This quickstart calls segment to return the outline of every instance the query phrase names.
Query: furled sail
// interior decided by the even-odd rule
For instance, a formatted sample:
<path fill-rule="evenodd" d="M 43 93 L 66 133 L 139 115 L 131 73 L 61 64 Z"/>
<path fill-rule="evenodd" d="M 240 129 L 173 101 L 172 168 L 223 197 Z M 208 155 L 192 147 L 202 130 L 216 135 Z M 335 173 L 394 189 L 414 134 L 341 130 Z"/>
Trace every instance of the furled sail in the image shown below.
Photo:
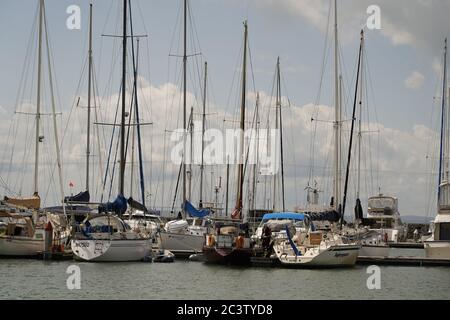
<path fill-rule="evenodd" d="M 128 205 L 130 205 L 131 208 L 145 212 L 145 213 L 149 211 L 147 209 L 144 205 L 130 197 L 127 201 Z"/>
<path fill-rule="evenodd" d="M 104 213 L 111 212 L 116 214 L 121 215 L 125 213 L 127 209 L 127 199 L 122 195 L 118 195 L 116 199 L 112 202 L 110 202 L 99 205 L 98 209 L 99 213 Z"/>
<path fill-rule="evenodd" d="M 67 203 L 72 202 L 79 202 L 88 203 L 90 200 L 90 195 L 89 191 L 84 191 L 72 196 L 67 196 L 64 198 L 64 202 Z"/>
<path fill-rule="evenodd" d="M 189 201 L 186 201 L 185 204 L 185 209 L 190 216 L 195 217 L 202 218 L 210 214 L 210 209 L 201 209 L 199 210 L 194 207 Z"/>
<path fill-rule="evenodd" d="M 332 211 L 320 212 L 306 212 L 305 214 L 309 219 L 311 221 L 325 221 L 336 222 L 340 221 L 341 217 L 341 215 L 338 211 L 330 210 Z"/>

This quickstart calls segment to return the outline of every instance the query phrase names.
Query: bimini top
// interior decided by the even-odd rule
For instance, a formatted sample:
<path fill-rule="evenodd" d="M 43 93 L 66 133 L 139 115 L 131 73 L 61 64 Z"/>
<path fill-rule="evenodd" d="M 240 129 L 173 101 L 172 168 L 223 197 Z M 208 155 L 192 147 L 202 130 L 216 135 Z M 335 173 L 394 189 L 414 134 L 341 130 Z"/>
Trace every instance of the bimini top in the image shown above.
<path fill-rule="evenodd" d="M 285 212 L 281 212 L 279 213 L 268 213 L 263 216 L 263 220 L 276 220 L 274 219 L 284 220 L 288 219 L 289 220 L 294 220 L 303 221 L 305 218 L 305 214 L 301 213 Z"/>

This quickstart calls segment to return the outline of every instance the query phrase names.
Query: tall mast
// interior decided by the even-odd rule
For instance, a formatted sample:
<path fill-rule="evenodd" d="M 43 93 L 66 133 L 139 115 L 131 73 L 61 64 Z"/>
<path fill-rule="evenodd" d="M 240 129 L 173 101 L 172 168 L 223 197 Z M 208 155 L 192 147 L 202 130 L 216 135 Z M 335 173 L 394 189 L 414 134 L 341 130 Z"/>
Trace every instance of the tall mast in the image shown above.
<path fill-rule="evenodd" d="M 357 102 L 359 81 L 360 77 L 361 62 L 362 50 L 363 49 L 364 33 L 361 29 L 361 41 L 359 51 L 358 61 L 357 74 L 355 89 L 354 98 L 354 102 L 352 116 L 350 135 L 347 162 L 345 181 L 342 207 L 341 218 L 340 222 L 342 227 L 342 225 L 344 218 L 346 203 L 348 187 L 349 176 L 351 159 L 352 144 L 353 142 L 354 126 Z"/>
<path fill-rule="evenodd" d="M 244 21 L 244 49 L 243 54 L 242 77 L 242 93 L 241 100 L 240 123 L 240 130 L 241 128 L 240 137 L 240 150 L 238 159 L 239 163 L 238 165 L 237 182 L 237 191 L 236 208 L 240 213 L 240 218 L 242 218 L 242 209 L 243 187 L 244 178 L 243 175 L 244 162 L 243 160 L 244 140 L 245 120 L 246 98 L 246 75 L 247 53 L 247 44 L 248 30 L 247 21 Z"/>
<path fill-rule="evenodd" d="M 126 64 L 127 42 L 127 0 L 123 0 L 123 31 L 122 66 L 122 103 L 120 141 L 120 171 L 119 190 L 119 194 L 123 196 L 124 194 L 124 184 L 125 162 L 125 125 L 126 103 Z"/>
<path fill-rule="evenodd" d="M 445 54 L 444 75 L 442 99 L 443 108 L 445 109 L 445 132 L 444 163 L 444 175 L 443 180 L 449 182 L 449 174 L 450 140 L 449 133 L 450 128 L 449 123 L 450 115 L 447 104 L 447 40 L 446 38 L 445 50 Z"/>
<path fill-rule="evenodd" d="M 357 175 L 357 189 L 356 198 L 358 199 L 360 198 L 361 182 L 361 158 L 362 136 L 362 110 L 363 88 L 363 72 L 364 54 L 361 54 L 361 68 L 359 96 L 359 108 L 358 131 L 358 152 Z M 361 41 L 362 52 L 364 52 L 364 38 L 362 38 Z"/>
<path fill-rule="evenodd" d="M 56 106 L 55 102 L 53 81 L 51 64 L 50 57 L 50 50 L 48 34 L 46 17 L 45 8 L 43 7 L 44 26 L 45 32 L 46 45 L 49 81 L 50 92 L 51 96 L 52 114 L 53 121 L 54 137 L 56 152 L 59 186 L 61 194 L 61 200 L 63 209 L 63 213 L 66 214 L 65 206 L 64 201 L 64 190 L 63 186 L 62 165 L 59 138 L 58 136 Z"/>
<path fill-rule="evenodd" d="M 187 197 L 188 201 L 191 201 L 192 191 L 192 169 L 193 149 L 193 136 L 194 130 L 193 115 L 194 109 L 192 106 L 191 108 L 189 120 L 190 143 L 189 151 L 190 155 L 189 158 L 189 162 L 188 181 L 189 179 L 188 188 L 188 195 Z"/>
<path fill-rule="evenodd" d="M 185 204 L 187 199 L 186 190 L 186 128 L 187 130 L 186 121 L 186 112 L 187 114 L 186 107 L 186 99 L 187 65 L 187 0 L 184 0 L 184 20 L 183 37 L 184 41 L 183 42 L 183 130 L 183 159 L 182 168 L 183 174 L 182 172 L 183 178 L 183 204 L 182 209 L 185 217 L 186 217 Z"/>
<path fill-rule="evenodd" d="M 277 103 L 277 107 L 279 115 L 279 122 L 280 128 L 279 126 L 280 134 L 280 146 L 281 168 L 281 178 L 282 204 L 282 208 L 283 212 L 286 210 L 285 205 L 285 195 L 284 174 L 284 165 L 283 144 L 283 129 L 282 122 L 281 101 L 281 88 L 280 67 L 280 60 L 278 56 L 277 67 L 277 94 L 278 92 L 277 98 L 278 102 Z"/>
<path fill-rule="evenodd" d="M 139 54 L 139 37 L 137 37 L 136 46 L 136 55 L 134 48 L 134 39 L 133 24 L 131 8 L 131 1 L 129 0 L 130 23 L 130 27 L 132 52 L 133 72 L 134 76 L 133 78 L 134 82 L 133 87 L 134 85 L 135 122 L 137 135 L 138 145 L 139 172 L 139 176 L 141 196 L 142 205 L 146 208 L 145 199 L 145 186 L 143 164 L 142 146 L 141 139 L 141 128 L 139 112 L 138 93 L 137 94 L 138 88 L 137 78 L 138 76 Z M 133 155 L 134 157 L 134 135 L 135 131 L 133 125 Z M 132 160 L 132 166 L 135 164 Z"/>
<path fill-rule="evenodd" d="M 228 209 L 229 195 L 229 175 L 230 171 L 229 156 L 227 158 L 226 176 L 226 188 L 225 205 L 225 216 L 229 215 L 228 214 L 229 208 Z"/>
<path fill-rule="evenodd" d="M 207 83 L 207 62 L 205 62 L 204 67 L 204 82 L 203 103 L 202 124 L 202 131 L 201 156 L 200 177 L 200 186 L 199 207 L 202 208 L 203 206 L 203 186 L 204 164 L 204 137 L 205 133 L 206 113 L 206 105 Z"/>
<path fill-rule="evenodd" d="M 340 134 L 341 128 L 340 109 L 341 107 L 339 101 L 339 69 L 338 46 L 338 25 L 337 4 L 337 0 L 335 0 L 334 3 L 334 61 L 335 95 L 335 120 L 334 129 L 335 141 L 334 152 L 335 150 L 334 159 L 334 208 L 337 210 L 340 204 L 340 186 L 341 182 L 340 169 L 340 152 L 341 154 L 340 145 Z"/>
<path fill-rule="evenodd" d="M 279 130 L 279 115 L 278 111 L 279 103 L 278 82 L 279 58 L 277 59 L 276 70 L 276 98 L 275 119 L 275 130 Z M 273 174 L 273 194 L 272 207 L 272 211 L 276 212 L 277 198 L 276 188 L 277 186 L 277 174 Z M 276 159 L 278 159 L 278 155 L 276 155 Z"/>
<path fill-rule="evenodd" d="M 92 76 L 92 4 L 90 4 L 89 19 L 89 35 L 88 66 L 88 95 L 87 118 L 87 133 L 86 156 L 86 186 L 84 190 L 89 191 L 89 179 L 90 173 L 89 175 L 90 163 L 90 138 L 91 106 L 91 90 L 92 84 L 91 86 Z"/>
<path fill-rule="evenodd" d="M 255 163 L 253 166 L 253 178 L 252 189 L 251 206 L 250 206 L 252 210 L 256 210 L 256 190 L 257 182 L 259 157 L 259 105 L 260 101 L 259 92 L 257 92 L 256 101 L 256 105 L 255 109 L 256 117 L 255 132 L 256 130 L 255 140 L 256 146 Z"/>
<path fill-rule="evenodd" d="M 448 139 L 447 135 L 445 131 L 448 130 L 448 111 L 446 108 L 446 97 L 447 75 L 447 37 L 445 40 L 444 53 L 443 76 L 442 104 L 441 115 L 441 124 L 440 151 L 438 185 L 438 201 L 440 198 L 440 187 L 444 180 L 448 179 Z M 447 123 L 443 122 L 446 118 Z"/>
<path fill-rule="evenodd" d="M 37 93 L 36 116 L 36 126 L 35 149 L 35 157 L 34 180 L 34 195 L 38 196 L 38 187 L 39 153 L 40 134 L 41 98 L 41 78 L 42 56 L 42 38 L 43 18 L 44 4 L 44 0 L 40 0 L 39 11 L 39 15 L 38 48 L 38 55 L 37 88 Z"/>

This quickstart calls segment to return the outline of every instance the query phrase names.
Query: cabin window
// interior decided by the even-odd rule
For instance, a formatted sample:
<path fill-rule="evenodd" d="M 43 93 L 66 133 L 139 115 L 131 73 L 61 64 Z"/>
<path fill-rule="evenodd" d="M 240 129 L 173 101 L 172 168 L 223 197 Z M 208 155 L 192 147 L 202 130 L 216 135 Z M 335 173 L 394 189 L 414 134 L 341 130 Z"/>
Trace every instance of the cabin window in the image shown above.
<path fill-rule="evenodd" d="M 450 240 L 450 223 L 441 223 L 440 226 L 440 235 L 439 240 L 446 240 L 446 241 Z"/>

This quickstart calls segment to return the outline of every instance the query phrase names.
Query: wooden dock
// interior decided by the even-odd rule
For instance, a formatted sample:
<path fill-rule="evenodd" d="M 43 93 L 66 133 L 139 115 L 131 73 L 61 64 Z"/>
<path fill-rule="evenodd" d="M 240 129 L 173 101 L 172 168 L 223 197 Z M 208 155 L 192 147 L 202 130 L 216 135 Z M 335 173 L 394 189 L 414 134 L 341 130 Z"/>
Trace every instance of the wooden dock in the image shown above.
<path fill-rule="evenodd" d="M 398 266 L 420 266 L 418 267 L 427 266 L 450 266 L 450 259 L 437 259 L 421 257 L 380 257 L 360 256 L 357 260 L 357 264 L 385 265 Z"/>

